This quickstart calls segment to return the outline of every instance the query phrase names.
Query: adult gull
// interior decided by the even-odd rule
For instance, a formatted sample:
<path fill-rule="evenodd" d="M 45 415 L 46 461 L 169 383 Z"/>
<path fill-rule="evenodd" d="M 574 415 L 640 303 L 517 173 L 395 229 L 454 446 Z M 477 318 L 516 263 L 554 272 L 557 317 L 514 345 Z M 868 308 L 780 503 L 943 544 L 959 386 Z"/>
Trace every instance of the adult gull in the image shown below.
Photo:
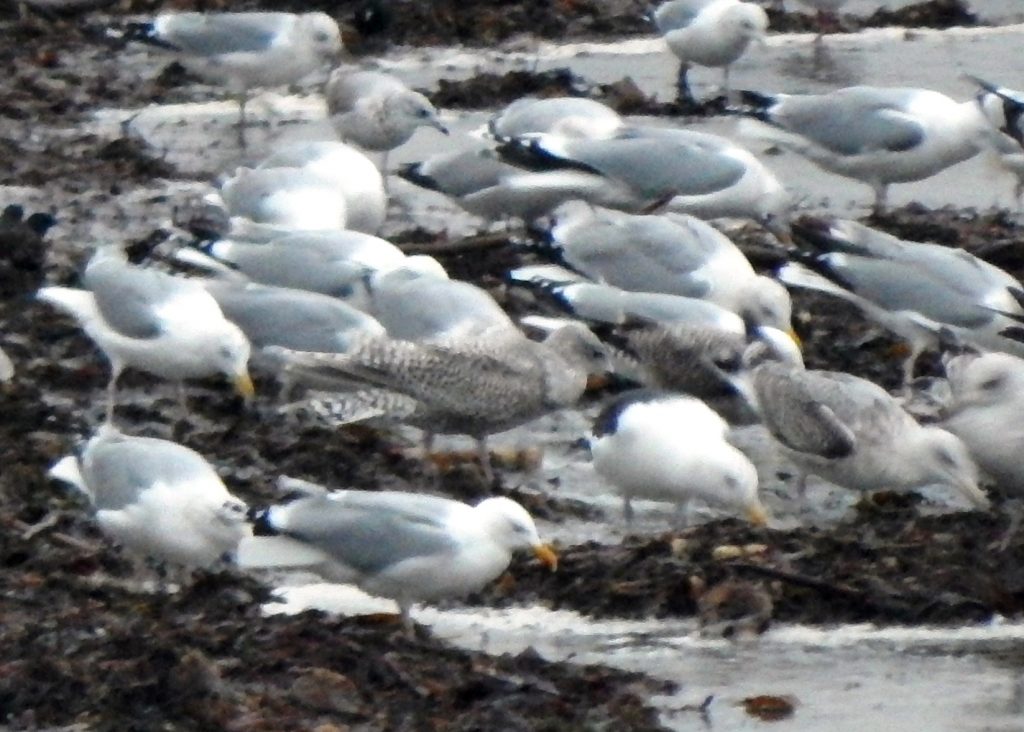
<path fill-rule="evenodd" d="M 425 494 L 403 492 L 346 490 L 311 494 L 255 513 L 254 536 L 245 539 L 238 550 L 239 565 L 250 568 L 305 567 L 332 581 L 353 584 L 371 594 L 396 600 L 407 632 L 412 630 L 410 611 L 412 604 L 462 596 L 481 589 L 507 569 L 514 551 L 529 550 L 554 571 L 558 560 L 552 549 L 541 541 L 532 517 L 521 505 L 506 497 L 487 498 L 472 506 L 461 502 Z"/>
<path fill-rule="evenodd" d="M 105 424 L 86 445 L 80 457 L 67 456 L 50 469 L 49 475 L 81 490 L 93 505 L 97 522 L 103 533 L 132 552 L 187 567 L 209 567 L 233 556 L 240 540 L 249 534 L 246 504 L 229 493 L 216 471 L 200 454 L 180 444 L 156 438 L 127 436 Z"/>
<path fill-rule="evenodd" d="M 228 375 L 241 395 L 248 397 L 254 393 L 247 367 L 251 346 L 240 329 L 225 318 L 216 301 L 200 283 L 154 270 L 132 266 L 125 261 L 121 252 L 113 247 L 105 247 L 96 253 L 86 269 L 83 280 L 86 288 L 44 287 L 38 293 L 38 298 L 68 313 L 77 320 L 85 332 L 99 347 L 111 364 L 106 417 L 108 423 L 113 418 L 117 381 L 124 368 L 134 368 L 174 381 L 220 374 Z"/>

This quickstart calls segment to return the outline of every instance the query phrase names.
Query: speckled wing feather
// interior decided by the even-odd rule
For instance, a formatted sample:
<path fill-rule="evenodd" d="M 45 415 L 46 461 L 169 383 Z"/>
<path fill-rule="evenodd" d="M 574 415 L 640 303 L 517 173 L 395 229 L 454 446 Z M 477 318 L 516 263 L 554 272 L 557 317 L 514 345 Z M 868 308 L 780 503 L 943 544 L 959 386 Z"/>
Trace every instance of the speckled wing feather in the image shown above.
<path fill-rule="evenodd" d="M 754 383 L 763 422 L 774 437 L 791 449 L 828 458 L 838 458 L 850 455 L 856 447 L 856 436 L 830 406 L 819 398 L 823 389 L 815 387 L 814 381 L 807 378 L 810 374 L 781 364 L 768 363 L 760 366 L 754 371 Z"/>

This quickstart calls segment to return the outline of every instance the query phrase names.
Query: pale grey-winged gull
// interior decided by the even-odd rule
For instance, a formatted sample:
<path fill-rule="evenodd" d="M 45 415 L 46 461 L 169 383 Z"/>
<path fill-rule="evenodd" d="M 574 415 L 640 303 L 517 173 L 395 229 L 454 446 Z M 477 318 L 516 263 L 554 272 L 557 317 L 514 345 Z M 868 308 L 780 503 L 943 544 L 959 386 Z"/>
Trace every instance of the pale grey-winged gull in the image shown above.
<path fill-rule="evenodd" d="M 798 492 L 804 495 L 807 475 L 816 475 L 834 484 L 858 491 L 909 490 L 933 484 L 947 484 L 963 494 L 977 508 L 988 508 L 988 499 L 977 483 L 977 469 L 961 439 L 937 426 L 920 425 L 888 392 L 869 381 L 846 373 L 803 369 L 802 363 L 777 360 L 778 350 L 758 340 L 747 350 L 746 359 L 753 403 L 768 430 L 799 471 Z"/>
<path fill-rule="evenodd" d="M 111 365 L 106 416 L 108 423 L 113 417 L 117 381 L 124 368 L 135 368 L 169 380 L 181 381 L 220 373 L 230 378 L 243 396 L 250 397 L 254 391 L 247 367 L 251 346 L 240 329 L 225 318 L 216 301 L 199 283 L 154 270 L 136 267 L 127 263 L 120 252 L 108 247 L 96 252 L 85 272 L 83 282 L 87 289 L 48 286 L 38 291 L 38 298 L 70 314 L 107 357 Z"/>
<path fill-rule="evenodd" d="M 1024 206 L 1024 92 L 1007 88 L 974 78 L 984 91 L 977 96 L 976 100 L 984 115 L 1000 134 L 992 141 L 1000 165 L 1015 177 L 1015 198 L 1018 206 Z"/>
<path fill-rule="evenodd" d="M 406 629 L 411 630 L 410 608 L 412 604 L 462 596 L 481 589 L 507 569 L 514 551 L 530 550 L 553 571 L 558 565 L 554 551 L 540 540 L 533 519 L 521 505 L 506 497 L 487 498 L 474 506 L 449 499 L 419 493 L 345 490 L 299 497 L 291 502 L 256 512 L 253 537 L 245 538 L 238 551 L 239 565 L 250 568 L 305 567 L 331 581 L 354 584 L 368 593 L 396 600 Z"/>
<path fill-rule="evenodd" d="M 1002 488 L 1017 493 L 1024 492 L 1024 391 L 1024 360 L 1007 354 L 990 353 L 979 355 L 962 355 L 947 361 L 946 370 L 952 392 L 952 401 L 945 410 L 941 425 L 962 439 L 981 469 Z"/>
<path fill-rule="evenodd" d="M 527 265 L 510 271 L 509 277 L 512 282 L 532 287 L 554 298 L 555 302 L 574 316 L 588 321 L 618 325 L 639 320 L 653 323 L 676 324 L 708 328 L 743 336 L 746 330 L 745 323 L 740 316 L 707 300 L 654 292 L 634 292 L 589 280 L 577 273 L 556 265 Z"/>
<path fill-rule="evenodd" d="M 379 272 L 368 279 L 369 302 L 366 310 L 376 317 L 392 338 L 422 342 L 454 342 L 475 337 L 499 333 L 518 334 L 518 328 L 488 291 L 471 283 L 450 279 L 438 264 L 439 272 L 430 272 L 419 266 L 410 267 L 400 266 L 385 272 Z"/>
<path fill-rule="evenodd" d="M 789 285 L 817 290 L 849 301 L 860 309 L 873 321 L 907 341 L 911 350 L 903 365 L 903 383 L 906 388 L 912 379 L 917 358 L 925 349 L 937 346 L 943 339 L 970 344 L 989 350 L 1024 353 L 1019 317 L 996 309 L 986 303 L 979 292 L 965 292 L 967 281 L 962 279 L 963 288 L 917 262 L 908 262 L 837 252 L 805 257 L 806 265 L 790 261 L 779 270 L 778 277 Z"/>
<path fill-rule="evenodd" d="M 502 160 L 493 149 L 472 149 L 434 155 L 422 161 L 400 166 L 398 176 L 420 187 L 443 194 L 469 213 L 493 222 L 508 217 L 528 222 L 545 215 L 569 199 L 584 195 L 597 184 L 594 175 L 585 171 L 563 170 L 535 172 L 524 170 Z"/>
<path fill-rule="evenodd" d="M 390 242 L 372 235 L 353 231 L 331 231 L 289 235 L 266 243 L 253 243 L 225 240 L 214 242 L 206 247 L 206 253 L 215 261 L 207 263 L 191 249 L 180 249 L 176 257 L 192 264 L 212 268 L 219 262 L 254 282 L 321 293 L 342 299 L 360 308 L 368 306 L 367 277 L 374 272 L 411 264 L 409 260 L 420 261 L 416 258 L 408 257 Z"/>
<path fill-rule="evenodd" d="M 774 128 L 765 128 L 767 139 L 802 155 L 826 170 L 864 182 L 874 190 L 874 211 L 881 212 L 886 209 L 888 187 L 891 183 L 917 181 L 931 176 L 980 152 L 993 134 L 974 101 L 960 103 L 941 93 L 927 89 L 854 86 L 822 94 L 785 94 L 769 95 L 744 91 L 744 99 L 753 115 Z"/>
<path fill-rule="evenodd" d="M 726 95 L 729 90 L 729 67 L 742 56 L 752 42 L 763 38 L 768 28 L 768 18 L 764 9 L 754 3 L 737 0 L 670 0 L 656 7 L 652 14 L 652 19 L 671 51 L 680 61 L 677 83 L 678 95 L 681 100 L 692 103 L 694 99 L 686 76 L 692 65 L 723 68 L 723 85 Z"/>
<path fill-rule="evenodd" d="M 300 384 L 306 374 L 318 380 L 335 377 L 342 392 L 334 407 L 344 421 L 346 410 L 362 416 L 375 410 L 379 416 L 410 424 L 428 432 L 428 444 L 432 433 L 467 434 L 477 441 L 483 470 L 489 481 L 492 477 L 486 446 L 486 436 L 521 425 L 548 412 L 574 404 L 583 393 L 589 374 L 607 371 L 607 351 L 593 335 L 581 326 L 573 324 L 553 332 L 542 342 L 533 342 L 521 334 L 502 332 L 491 337 L 480 337 L 441 344 L 382 339 L 368 341 L 344 355 L 287 351 L 288 371 Z"/>
<path fill-rule="evenodd" d="M 557 185 L 565 189 L 562 200 L 580 199 L 593 204 L 630 211 L 650 210 L 661 206 L 706 218 L 747 216 L 785 238 L 785 227 L 792 205 L 788 194 L 773 174 L 747 150 L 723 137 L 709 133 L 655 126 L 631 126 L 622 128 L 610 137 L 602 139 L 576 139 L 547 134 L 528 134 L 507 141 L 498 148 L 500 154 L 514 164 L 551 176 L 555 174 L 565 178 L 565 182 L 547 184 L 548 189 Z"/>
<path fill-rule="evenodd" d="M 240 540 L 249 534 L 245 503 L 231 495 L 214 469 L 200 454 L 180 444 L 155 438 L 126 436 L 105 424 L 86 445 L 80 457 L 67 456 L 50 469 L 50 476 L 73 485 L 87 495 L 95 509 L 96 521 L 106 535 L 132 552 L 188 567 L 208 567 L 233 556 Z"/>
<path fill-rule="evenodd" d="M 221 184 L 220 195 L 231 218 L 231 235 L 244 238 L 271 238 L 295 232 L 316 231 L 332 231 L 346 229 L 348 222 L 348 199 L 344 191 L 318 173 L 299 167 L 280 167 L 257 169 L 242 167 Z"/>
<path fill-rule="evenodd" d="M 385 153 L 380 167 L 386 175 L 388 152 L 405 143 L 420 126 L 432 127 L 447 136 L 448 130 L 439 119 L 437 110 L 424 95 L 410 89 L 396 77 L 382 72 L 357 70 L 343 67 L 333 71 L 324 91 L 329 119 L 340 138 L 366 149 Z"/>
<path fill-rule="evenodd" d="M 204 12 L 162 13 L 150 23 L 132 26 L 128 38 L 145 42 L 171 53 L 190 71 L 211 82 L 227 86 L 240 100 L 240 133 L 244 129 L 246 97 L 251 88 L 294 83 L 339 56 L 342 49 L 341 33 L 336 22 L 327 13 L 317 12 L 299 14 L 270 12 L 205 13 Z"/>
<path fill-rule="evenodd" d="M 640 216 L 574 207 L 556 221 L 546 234 L 546 246 L 571 267 L 593 280 L 631 291 L 656 292 L 706 299 L 754 323 L 790 331 L 791 303 L 787 290 L 774 279 L 757 274 L 741 251 L 725 235 L 697 218 L 685 215 Z"/>
<path fill-rule="evenodd" d="M 619 114 L 599 101 L 578 97 L 526 98 L 516 100 L 487 120 L 488 135 L 499 141 L 531 133 L 550 133 L 567 137 L 590 138 L 604 138 L 614 133 L 624 124 Z"/>
<path fill-rule="evenodd" d="M 297 168 L 318 175 L 335 186 L 341 191 L 345 200 L 345 225 L 347 229 L 373 234 L 379 231 L 385 219 L 388 201 L 383 178 L 374 163 L 360 151 L 344 143 L 331 141 L 294 143 L 277 149 L 259 164 L 258 169 L 284 168 L 289 169 Z"/>
<path fill-rule="evenodd" d="M 632 498 L 641 498 L 674 503 L 685 521 L 690 502 L 695 498 L 741 511 L 755 525 L 765 525 L 768 517 L 757 495 L 758 481 L 756 469 L 747 457 L 727 442 L 728 424 L 699 399 L 655 390 L 636 390 L 622 395 L 604 408 L 594 421 L 589 441 L 595 470 L 623 496 L 626 519 L 632 521 Z"/>
<path fill-rule="evenodd" d="M 282 367 L 281 360 L 266 349 L 276 346 L 295 350 L 344 353 L 364 339 L 386 335 L 385 329 L 375 318 L 333 297 L 308 291 L 233 281 L 209 280 L 202 284 L 216 300 L 226 318 L 236 324 L 247 337 L 253 349 L 252 362 L 254 366 L 279 375 Z"/>

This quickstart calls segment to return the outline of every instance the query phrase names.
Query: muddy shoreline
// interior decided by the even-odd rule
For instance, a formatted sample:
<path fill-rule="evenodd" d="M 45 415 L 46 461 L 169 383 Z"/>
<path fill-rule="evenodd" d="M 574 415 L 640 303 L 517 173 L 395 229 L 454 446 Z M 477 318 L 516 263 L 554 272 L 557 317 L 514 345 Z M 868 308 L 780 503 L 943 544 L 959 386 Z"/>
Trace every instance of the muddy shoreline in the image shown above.
<path fill-rule="evenodd" d="M 13 71 L 0 80 L 0 184 L 38 189 L 58 224 L 42 238 L 13 219 L 0 222 L 0 340 L 17 367 L 15 380 L 0 386 L 0 495 L 0 611 L 1 615 L 0 709 L 7 724 L 26 729 L 78 724 L 92 729 L 438 729 L 584 729 L 610 724 L 619 729 L 658 729 L 657 716 L 644 699 L 667 690 L 659 682 L 606 668 L 547 663 L 532 654 L 498 658 L 450 649 L 423 631 L 411 641 L 385 619 L 338 618 L 315 612 L 267 617 L 261 611 L 269 590 L 254 579 L 229 571 L 187 579 L 178 593 L 139 591 L 137 568 L 99 536 L 82 501 L 46 480 L 45 470 L 96 426 L 107 369 L 73 323 L 34 304 L 31 295 L 41 283 L 72 283 L 91 244 L 81 232 L 117 230 L 137 259 L 162 259 L 171 197 L 157 192 L 129 202 L 125 196 L 187 178 L 131 137 L 107 139 L 79 129 L 94 109 L 213 98 L 217 91 L 192 85 L 174 69 L 140 85 L 134 70 L 119 63 L 117 50 L 94 41 L 106 16 L 90 16 L 83 21 L 1 20 L 7 39 L 0 60 Z M 599 617 L 697 617 L 730 635 L 740 622 L 758 632 L 772 622 L 913 624 L 978 622 L 1024 612 L 1024 536 L 1006 537 L 1005 499 L 996 488 L 992 513 L 947 511 L 906 496 L 866 499 L 838 525 L 761 531 L 728 519 L 605 545 L 590 543 L 561 547 L 562 567 L 554 576 L 523 560 L 513 565 L 513 581 L 498 583 L 469 602 L 495 606 L 533 602 Z M 275 478 L 282 473 L 334 486 L 418 490 L 425 482 L 423 468 L 391 434 L 331 429 L 301 415 L 280 415 L 270 395 L 248 410 L 215 380 L 190 387 L 191 418 L 178 422 L 173 390 L 140 375 L 123 379 L 125 392 L 144 397 L 118 413 L 131 432 L 175 438 L 205 454 L 222 471 L 229 488 L 252 504 L 276 499 Z M 795 308 L 810 367 L 844 369 L 895 388 L 899 371 L 891 338 L 855 345 L 866 324 L 851 310 L 830 301 L 796 293 Z M 929 210 L 911 205 L 872 223 L 901 236 L 961 246 L 1022 276 L 1020 220 L 1007 211 Z M 470 14 L 473 36 L 456 39 L 480 45 L 510 38 L 528 26 L 542 37 L 616 37 L 647 33 L 631 3 L 520 3 L 489 25 Z M 589 506 L 520 489 L 521 475 L 500 469 L 498 483 L 488 486 L 468 464 L 443 474 L 438 491 L 470 501 L 491 494 L 512 494 L 540 518 L 556 521 L 595 514 Z M 503 272 L 527 256 L 509 240 L 440 256 L 452 275 L 485 284 L 513 311 L 541 305 L 503 285 Z M 411 14 L 354 44 L 360 53 L 394 44 L 451 42 L 445 3 L 435 3 L 433 20 Z M 771 269 L 780 259 L 761 231 L 750 226 L 737 239 L 760 268 Z M 501 103 L 487 80 L 462 95 L 475 108 Z M 422 250 L 442 242 L 432 233 L 412 231 L 395 239 Z M 789 14 L 772 27 L 805 30 L 801 14 Z M 520 95 L 536 78 L 510 80 L 504 95 Z M 260 394 L 273 395 L 272 381 L 260 379 Z M 354 13 L 356 3 L 340 3 L 337 14 Z M 460 4 L 481 13 L 494 3 Z"/>

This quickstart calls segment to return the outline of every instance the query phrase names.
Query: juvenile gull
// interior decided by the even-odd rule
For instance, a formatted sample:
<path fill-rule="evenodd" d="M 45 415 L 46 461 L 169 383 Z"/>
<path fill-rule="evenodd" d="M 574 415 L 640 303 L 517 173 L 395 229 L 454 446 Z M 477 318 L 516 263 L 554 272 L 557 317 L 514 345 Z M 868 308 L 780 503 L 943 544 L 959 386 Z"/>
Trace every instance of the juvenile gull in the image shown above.
<path fill-rule="evenodd" d="M 240 329 L 225 318 L 216 301 L 199 283 L 157 271 L 132 266 L 111 246 L 96 252 L 86 269 L 83 281 L 87 289 L 47 287 L 38 291 L 38 298 L 68 313 L 77 320 L 85 332 L 99 347 L 111 364 L 106 418 L 109 423 L 113 417 L 117 381 L 124 368 L 136 368 L 166 379 L 178 381 L 221 373 L 232 379 L 239 393 L 247 397 L 253 395 L 253 385 L 247 369 L 251 346 Z"/>
<path fill-rule="evenodd" d="M 854 86 L 822 94 L 769 95 L 753 92 L 742 92 L 753 115 L 777 129 L 766 130 L 768 139 L 806 157 L 825 170 L 861 181 L 872 187 L 875 195 L 874 210 L 879 213 L 886 209 L 888 187 L 891 183 L 921 180 L 976 155 L 993 135 L 974 101 L 959 103 L 941 93 L 927 89 Z"/>
<path fill-rule="evenodd" d="M 216 472 L 202 456 L 183 445 L 155 438 L 126 436 L 105 424 L 86 445 L 81 457 L 69 456 L 62 459 L 48 472 L 51 477 L 71 484 L 83 492 L 95 507 L 97 523 L 106 535 L 132 552 L 188 567 L 208 567 L 233 556 L 240 540 L 249 533 L 245 503 L 231 495 Z"/>
<path fill-rule="evenodd" d="M 946 370 L 952 392 L 952 401 L 945 412 L 942 426 L 961 438 L 982 470 L 992 478 L 1000 487 L 1016 493 L 1024 493 L 1024 461 L 1020 450 L 1024 442 L 1024 360 L 1007 354 L 990 353 L 978 356 L 970 355 L 957 356 L 947 363 Z"/>
<path fill-rule="evenodd" d="M 428 433 L 428 446 L 432 433 L 465 434 L 476 439 L 483 469 L 489 481 L 492 477 L 486 446 L 487 435 L 516 427 L 553 410 L 574 404 L 585 390 L 588 375 L 608 369 L 605 349 L 584 327 L 573 325 L 559 329 L 538 344 L 517 333 L 436 344 L 387 339 L 370 340 L 344 355 L 287 351 L 288 371 L 300 382 L 307 374 L 317 379 L 335 378 L 339 389 L 351 392 L 340 396 L 349 400 L 349 409 L 362 416 L 375 406 L 381 415 L 416 426 Z M 352 391 L 355 385 L 363 387 L 358 392 Z"/>
<path fill-rule="evenodd" d="M 396 600 L 406 629 L 411 631 L 410 607 L 415 603 L 462 596 L 481 589 L 507 569 L 514 551 L 529 550 L 554 571 L 558 560 L 551 548 L 541 542 L 533 519 L 521 505 L 505 497 L 487 498 L 474 506 L 441 497 L 408 492 L 346 490 L 305 496 L 255 513 L 255 536 L 244 539 L 239 549 L 239 565 L 251 568 L 306 567 L 331 581 L 353 584 L 368 593 Z"/>
<path fill-rule="evenodd" d="M 908 490 L 933 484 L 947 484 L 963 494 L 976 508 L 988 508 L 989 500 L 977 484 L 977 469 L 964 443 L 952 433 L 938 427 L 919 425 L 888 392 L 867 380 L 846 373 L 804 369 L 800 363 L 772 358 L 774 349 L 759 341 L 751 346 L 746 355 L 753 400 L 765 426 L 779 444 L 783 453 L 799 469 L 798 492 L 803 497 L 808 475 L 816 475 L 834 484 L 858 491 Z"/>
<path fill-rule="evenodd" d="M 380 170 L 386 173 L 388 152 L 409 140 L 418 127 L 429 126 L 447 135 L 449 130 L 441 123 L 436 109 L 423 94 L 411 90 L 395 76 L 375 71 L 360 71 L 342 67 L 332 72 L 324 91 L 330 120 L 340 138 L 368 150 L 384 152 Z"/>
<path fill-rule="evenodd" d="M 723 234 L 701 220 L 688 215 L 640 216 L 574 207 L 556 220 L 546 234 L 546 246 L 570 267 L 596 281 L 634 292 L 657 292 L 705 299 L 737 314 L 747 321 L 790 331 L 791 303 L 787 290 L 775 280 L 756 273 L 743 253 Z"/>
<path fill-rule="evenodd" d="M 626 520 L 631 522 L 633 515 L 631 501 L 634 497 L 675 503 L 679 514 L 686 519 L 690 502 L 695 498 L 743 512 L 753 524 L 766 525 L 767 516 L 757 496 L 758 481 L 756 468 L 745 455 L 727 442 L 728 424 L 699 399 L 654 390 L 637 390 L 622 395 L 603 409 L 594 422 L 590 440 L 595 470 L 623 496 Z"/>
<path fill-rule="evenodd" d="M 260 163 L 258 169 L 295 168 L 315 174 L 334 186 L 341 192 L 345 202 L 345 225 L 348 229 L 373 234 L 379 231 L 385 219 L 387 207 L 387 197 L 383 178 L 374 163 L 360 151 L 341 142 L 323 141 L 295 143 L 278 149 Z"/>
<path fill-rule="evenodd" d="M 691 65 L 723 68 L 723 86 L 725 94 L 729 92 L 729 67 L 742 56 L 752 42 L 763 38 L 768 28 L 768 18 L 763 8 L 753 3 L 736 0 L 668 0 L 653 11 L 653 21 L 672 52 L 680 61 L 677 83 L 678 99 L 691 103 L 695 102 L 687 77 Z"/>
<path fill-rule="evenodd" d="M 244 129 L 246 98 L 251 88 L 292 84 L 338 57 L 342 49 L 342 39 L 337 23 L 327 14 L 320 12 L 300 14 L 269 12 L 207 13 L 186 12 L 161 14 L 150 23 L 133 26 L 131 37 L 171 53 L 190 71 L 211 82 L 223 85 L 238 96 L 240 107 L 240 133 Z"/>

